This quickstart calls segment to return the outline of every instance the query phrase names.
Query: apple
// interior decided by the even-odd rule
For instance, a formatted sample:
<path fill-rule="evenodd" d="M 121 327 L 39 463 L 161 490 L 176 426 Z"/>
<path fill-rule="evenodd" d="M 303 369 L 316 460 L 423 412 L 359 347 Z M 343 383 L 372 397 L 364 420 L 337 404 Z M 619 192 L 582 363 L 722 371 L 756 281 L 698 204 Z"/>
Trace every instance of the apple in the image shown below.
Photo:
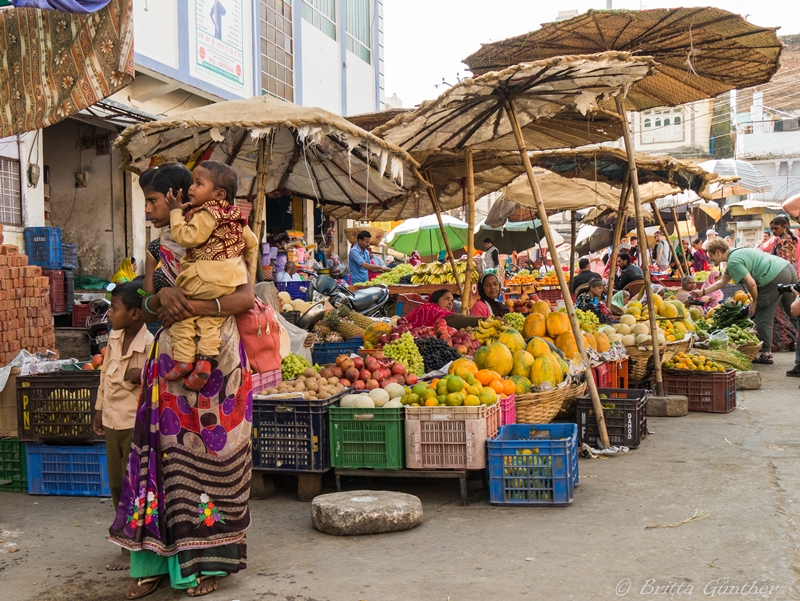
<path fill-rule="evenodd" d="M 467 355 L 469 352 L 468 348 L 465 345 L 461 344 L 459 346 L 455 347 L 455 350 L 461 355 Z"/>
<path fill-rule="evenodd" d="M 405 382 L 406 384 L 411 386 L 415 385 L 418 381 L 418 377 L 414 374 L 410 373 L 405 376 Z"/>

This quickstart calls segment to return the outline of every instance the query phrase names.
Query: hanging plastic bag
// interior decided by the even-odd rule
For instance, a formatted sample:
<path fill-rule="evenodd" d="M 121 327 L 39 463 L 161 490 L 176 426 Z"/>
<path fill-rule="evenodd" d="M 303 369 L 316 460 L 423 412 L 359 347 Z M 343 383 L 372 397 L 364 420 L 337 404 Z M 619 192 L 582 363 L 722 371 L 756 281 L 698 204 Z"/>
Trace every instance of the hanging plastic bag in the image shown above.
<path fill-rule="evenodd" d="M 728 351 L 729 339 L 728 334 L 726 330 L 719 330 L 711 335 L 708 342 L 710 350 L 715 350 Z"/>

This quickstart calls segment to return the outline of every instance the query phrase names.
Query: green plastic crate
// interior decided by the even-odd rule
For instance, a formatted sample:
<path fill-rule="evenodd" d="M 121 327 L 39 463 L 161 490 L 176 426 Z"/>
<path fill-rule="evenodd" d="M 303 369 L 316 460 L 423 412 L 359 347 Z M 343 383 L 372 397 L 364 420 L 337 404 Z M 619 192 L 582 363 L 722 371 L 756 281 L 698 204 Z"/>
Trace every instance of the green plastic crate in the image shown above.
<path fill-rule="evenodd" d="M 329 429 L 332 467 L 352 469 L 368 468 L 377 469 L 403 469 L 405 453 L 404 448 L 405 437 L 404 432 L 404 408 L 351 408 L 329 407 Z"/>
<path fill-rule="evenodd" d="M 25 443 L 21 442 L 15 438 L 5 438 L 0 440 L 0 481 L 11 480 L 11 484 L 0 484 L 0 492 L 28 492 L 28 478 Z"/>

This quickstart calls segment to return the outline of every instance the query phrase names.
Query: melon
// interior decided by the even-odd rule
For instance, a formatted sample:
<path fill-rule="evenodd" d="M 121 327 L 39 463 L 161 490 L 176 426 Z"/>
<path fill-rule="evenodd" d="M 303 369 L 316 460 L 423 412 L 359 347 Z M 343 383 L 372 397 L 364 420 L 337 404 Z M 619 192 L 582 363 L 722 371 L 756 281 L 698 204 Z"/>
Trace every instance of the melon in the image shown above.
<path fill-rule="evenodd" d="M 355 395 L 356 397 L 353 402 L 353 408 L 375 408 L 375 403 L 369 395 L 365 394 L 358 394 L 360 395 Z"/>
<path fill-rule="evenodd" d="M 389 393 L 385 389 L 377 388 L 369 391 L 368 395 L 372 400 L 375 407 L 381 407 L 388 403 L 390 399 Z"/>
<path fill-rule="evenodd" d="M 292 300 L 292 299 L 289 293 L 285 291 L 282 291 L 278 293 L 278 297 L 282 304 L 290 304 Z"/>
<path fill-rule="evenodd" d="M 623 335 L 623 336 L 627 335 L 631 333 L 631 328 L 629 325 L 622 323 L 614 325 L 614 328 L 617 334 Z"/>
<path fill-rule="evenodd" d="M 282 305 L 282 309 L 281 312 L 287 312 L 294 311 L 294 307 L 289 303 L 286 303 Z"/>
<path fill-rule="evenodd" d="M 607 325 L 600 329 L 599 331 L 607 336 L 613 334 L 617 333 L 617 331 L 613 326 Z"/>
<path fill-rule="evenodd" d="M 610 344 L 622 343 L 623 336 L 619 334 L 612 334 L 607 337 Z"/>
<path fill-rule="evenodd" d="M 383 408 L 401 408 L 404 406 L 403 405 L 398 398 L 395 398 L 390 401 L 384 405 L 383 404 Z"/>
<path fill-rule="evenodd" d="M 640 345 L 645 345 L 650 344 L 652 340 L 650 335 L 648 334 L 638 334 L 635 338 L 635 342 L 637 346 Z"/>
<path fill-rule="evenodd" d="M 650 330 L 648 326 L 644 324 L 637 324 L 631 329 L 631 333 L 635 336 L 645 334 L 649 334 Z"/>
<path fill-rule="evenodd" d="M 632 315 L 624 315 L 620 317 L 620 323 L 629 327 L 633 327 L 636 323 L 636 318 Z"/>
<path fill-rule="evenodd" d="M 636 338 L 634 335 L 630 334 L 628 335 L 622 336 L 622 340 L 621 341 L 624 346 L 635 346 L 636 344 Z"/>
<path fill-rule="evenodd" d="M 340 403 L 340 407 L 346 408 L 350 408 L 355 407 L 355 400 L 362 395 L 354 394 L 348 394 L 342 398 Z"/>
<path fill-rule="evenodd" d="M 386 386 L 385 390 L 391 399 L 401 398 L 405 393 L 403 387 L 399 384 L 395 383 L 391 383 Z"/>

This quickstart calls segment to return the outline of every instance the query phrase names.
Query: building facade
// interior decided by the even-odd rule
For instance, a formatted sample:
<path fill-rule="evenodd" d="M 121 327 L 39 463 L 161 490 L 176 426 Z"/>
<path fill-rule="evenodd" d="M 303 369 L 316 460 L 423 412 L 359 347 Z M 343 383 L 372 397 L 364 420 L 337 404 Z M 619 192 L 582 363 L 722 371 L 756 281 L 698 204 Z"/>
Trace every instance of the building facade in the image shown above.
<path fill-rule="evenodd" d="M 135 175 L 120 170 L 122 155 L 112 144 L 124 126 L 166 117 L 211 103 L 268 94 L 298 104 L 321 107 L 344 116 L 383 109 L 383 0 L 133 0 L 136 74 L 134 83 L 89 109 L 41 131 L 0 140 L 0 219 L 7 242 L 23 246 L 23 227 L 46 225 L 61 227 L 63 241 L 77 243 L 83 272 L 109 277 L 126 255 L 143 259 L 149 241 L 158 236 L 144 219 L 144 200 Z M 310 239 L 314 229 L 313 203 L 288 199 L 296 223 L 302 223 Z"/>

